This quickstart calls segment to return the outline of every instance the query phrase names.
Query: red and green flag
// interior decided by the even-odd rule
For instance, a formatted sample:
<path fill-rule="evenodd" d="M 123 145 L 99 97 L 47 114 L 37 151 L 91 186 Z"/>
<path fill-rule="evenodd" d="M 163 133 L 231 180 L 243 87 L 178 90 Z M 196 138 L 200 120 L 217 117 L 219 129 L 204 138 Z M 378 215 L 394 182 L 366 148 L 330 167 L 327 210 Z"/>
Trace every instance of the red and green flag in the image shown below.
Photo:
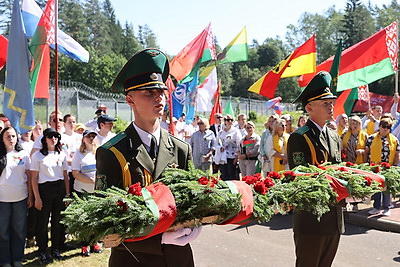
<path fill-rule="evenodd" d="M 315 35 L 314 35 L 302 45 L 296 49 L 285 59 L 263 76 L 251 86 L 248 90 L 249 91 L 262 95 L 269 98 L 273 98 L 275 94 L 276 88 L 281 78 L 286 77 L 290 77 L 312 72 L 315 72 L 316 60 L 316 48 Z"/>
<path fill-rule="evenodd" d="M 214 116 L 214 115 L 218 113 L 222 113 L 222 107 L 220 101 L 220 96 L 221 80 L 220 82 L 219 80 L 217 89 L 214 95 L 214 104 L 210 115 L 209 124 L 211 125 L 215 123 L 216 123 Z"/>
<path fill-rule="evenodd" d="M 346 49 L 342 53 L 339 71 L 339 75 L 337 87 L 337 91 L 341 91 L 368 84 L 385 77 L 393 74 L 397 71 L 398 63 L 397 57 L 398 49 L 397 22 L 393 22 L 393 23 L 366 39 Z M 316 73 L 323 70 L 328 71 L 330 70 L 334 57 L 332 56 L 324 62 L 317 66 L 316 72 L 303 75 L 298 79 L 299 85 L 302 87 L 306 86 Z"/>
<path fill-rule="evenodd" d="M 228 114 L 234 117 L 235 115 L 232 105 L 231 101 L 231 97 L 229 97 L 229 99 L 226 105 L 223 110 L 223 114 L 225 115 L 229 115 Z"/>
<path fill-rule="evenodd" d="M 202 71 L 199 76 L 200 83 L 202 83 L 210 74 L 215 67 L 220 64 L 239 62 L 248 60 L 247 30 L 245 26 L 235 37 L 224 49 L 221 53 L 218 54 L 216 61 L 211 61 Z"/>
<path fill-rule="evenodd" d="M 0 71 L 3 68 L 6 63 L 7 54 L 8 42 L 7 38 L 1 35 L 0 36 Z"/>
<path fill-rule="evenodd" d="M 200 34 L 180 51 L 172 60 L 170 64 L 170 72 L 175 78 L 179 83 L 183 83 L 188 82 L 192 80 L 196 74 L 199 68 L 201 63 L 209 61 L 216 58 L 216 53 L 215 46 L 210 23 Z"/>
<path fill-rule="evenodd" d="M 54 0 L 48 0 L 33 37 L 29 46 L 33 58 L 33 62 L 31 70 L 31 86 L 32 94 L 36 98 L 45 98 L 49 99 L 50 60 L 50 44 L 55 44 L 55 7 Z"/>

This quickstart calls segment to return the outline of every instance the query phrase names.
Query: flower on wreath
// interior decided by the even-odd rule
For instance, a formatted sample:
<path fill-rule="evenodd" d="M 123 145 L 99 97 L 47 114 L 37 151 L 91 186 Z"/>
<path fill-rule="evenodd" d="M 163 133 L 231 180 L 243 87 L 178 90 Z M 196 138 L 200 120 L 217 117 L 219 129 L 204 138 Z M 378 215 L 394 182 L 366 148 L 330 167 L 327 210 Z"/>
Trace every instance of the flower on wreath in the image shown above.
<path fill-rule="evenodd" d="M 218 184 L 219 180 L 217 178 L 213 177 L 211 177 L 210 180 L 211 183 L 210 186 L 213 187 L 217 184 Z"/>
<path fill-rule="evenodd" d="M 386 162 L 382 162 L 381 164 L 381 168 L 382 166 L 384 169 L 388 169 L 392 166 L 390 164 Z"/>
<path fill-rule="evenodd" d="M 342 172 L 348 171 L 343 167 L 340 167 L 338 170 Z"/>
<path fill-rule="evenodd" d="M 372 183 L 372 179 L 370 177 L 366 176 L 364 177 L 366 181 L 365 181 L 367 186 L 370 186 Z"/>
<path fill-rule="evenodd" d="M 128 207 L 126 203 L 120 200 L 118 200 L 116 204 L 120 207 L 120 211 L 123 212 L 127 211 Z"/>
<path fill-rule="evenodd" d="M 204 185 L 208 185 L 209 181 L 208 178 L 203 176 L 204 177 L 201 177 L 198 179 L 197 180 L 199 184 Z"/>
<path fill-rule="evenodd" d="M 244 181 L 248 184 L 250 184 L 248 185 L 254 184 L 260 180 L 261 178 L 261 176 L 251 175 L 253 176 L 249 175 L 247 176 L 242 177 L 242 181 Z"/>
<path fill-rule="evenodd" d="M 130 186 L 129 186 L 128 190 L 128 194 L 136 195 L 138 196 L 142 196 L 142 189 L 140 185 L 140 183 L 136 183 L 134 184 Z"/>
<path fill-rule="evenodd" d="M 267 177 L 264 179 L 264 183 L 267 188 L 273 187 L 274 185 L 273 179 Z"/>
<path fill-rule="evenodd" d="M 292 171 L 285 171 L 283 174 L 285 178 L 286 179 L 291 181 L 295 181 L 294 180 L 296 176 L 294 172 Z"/>
<path fill-rule="evenodd" d="M 280 179 L 281 177 L 281 175 L 279 173 L 272 171 L 268 173 L 267 177 L 269 177 L 273 179 Z"/>
<path fill-rule="evenodd" d="M 371 170 L 375 173 L 379 173 L 380 171 L 380 167 L 381 166 L 378 165 L 374 166 L 375 167 Z"/>
<path fill-rule="evenodd" d="M 326 170 L 326 167 L 322 166 L 323 165 L 318 165 L 317 167 L 322 170 Z"/>
<path fill-rule="evenodd" d="M 264 195 L 268 192 L 268 188 L 264 182 L 263 181 L 259 181 L 254 184 L 254 190 L 259 193 L 263 195 Z"/>
<path fill-rule="evenodd" d="M 350 162 L 346 162 L 346 167 L 350 167 L 356 165 L 354 163 Z"/>

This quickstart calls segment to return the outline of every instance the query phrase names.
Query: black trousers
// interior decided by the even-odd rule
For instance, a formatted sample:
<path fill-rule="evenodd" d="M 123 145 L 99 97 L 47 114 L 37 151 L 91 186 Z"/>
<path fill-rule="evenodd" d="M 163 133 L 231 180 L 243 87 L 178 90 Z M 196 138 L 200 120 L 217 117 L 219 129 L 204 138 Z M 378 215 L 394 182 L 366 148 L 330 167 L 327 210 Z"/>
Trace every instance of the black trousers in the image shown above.
<path fill-rule="evenodd" d="M 61 246 L 61 235 L 64 230 L 60 222 L 62 217 L 61 215 L 61 211 L 65 210 L 65 205 L 63 201 L 65 194 L 65 186 L 63 180 L 59 180 L 54 182 L 46 182 L 39 185 L 39 191 L 42 202 L 42 207 L 41 211 L 38 211 L 37 232 L 37 244 L 39 248 L 39 253 L 46 251 L 48 242 L 48 224 L 51 213 L 51 242 L 52 250 L 60 250 Z"/>
<path fill-rule="evenodd" d="M 219 165 L 221 170 L 221 179 L 225 181 L 226 180 L 239 180 L 239 177 L 237 167 L 237 163 L 236 165 L 232 162 L 234 162 L 234 159 L 228 158 L 226 164 L 221 164 Z"/>
<path fill-rule="evenodd" d="M 27 228 L 27 239 L 33 239 L 35 236 L 36 238 L 37 219 L 38 215 L 38 210 L 33 206 L 29 208 L 28 209 Z"/>

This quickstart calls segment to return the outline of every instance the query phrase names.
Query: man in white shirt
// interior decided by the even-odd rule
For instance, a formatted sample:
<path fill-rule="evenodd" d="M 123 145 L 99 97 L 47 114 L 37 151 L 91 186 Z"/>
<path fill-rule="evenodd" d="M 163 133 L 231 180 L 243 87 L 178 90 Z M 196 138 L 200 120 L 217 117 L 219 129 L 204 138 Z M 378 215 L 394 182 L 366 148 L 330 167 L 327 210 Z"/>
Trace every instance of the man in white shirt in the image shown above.
<path fill-rule="evenodd" d="M 105 143 L 117 134 L 113 133 L 112 132 L 114 125 L 114 123 L 117 119 L 110 116 L 106 114 L 101 114 L 97 120 L 98 128 L 97 135 L 95 139 L 96 144 L 99 146 L 103 145 Z"/>

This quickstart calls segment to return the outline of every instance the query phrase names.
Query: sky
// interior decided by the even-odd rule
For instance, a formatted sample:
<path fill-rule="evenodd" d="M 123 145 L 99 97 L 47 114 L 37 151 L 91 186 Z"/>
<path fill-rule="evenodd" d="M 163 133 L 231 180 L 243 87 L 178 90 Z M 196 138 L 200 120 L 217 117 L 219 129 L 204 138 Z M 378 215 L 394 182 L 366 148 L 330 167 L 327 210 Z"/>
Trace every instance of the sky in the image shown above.
<path fill-rule="evenodd" d="M 161 50 L 171 55 L 175 55 L 192 40 L 211 22 L 213 33 L 222 49 L 246 26 L 248 35 L 248 44 L 255 38 L 260 44 L 268 37 L 273 38 L 277 36 L 284 38 L 287 31 L 287 26 L 291 24 L 297 25 L 298 20 L 304 12 L 316 14 L 322 14 L 330 7 L 335 6 L 335 10 L 344 10 L 347 0 L 204 0 L 200 1 L 186 0 L 152 0 L 151 2 L 135 0 L 111 0 L 117 17 L 123 26 L 126 21 L 133 24 L 136 34 L 138 30 L 137 26 L 147 24 L 155 34 Z M 380 7 L 384 4 L 389 4 L 392 0 L 369 0 L 372 4 Z M 362 0 L 364 4 L 368 5 L 368 0 Z"/>

